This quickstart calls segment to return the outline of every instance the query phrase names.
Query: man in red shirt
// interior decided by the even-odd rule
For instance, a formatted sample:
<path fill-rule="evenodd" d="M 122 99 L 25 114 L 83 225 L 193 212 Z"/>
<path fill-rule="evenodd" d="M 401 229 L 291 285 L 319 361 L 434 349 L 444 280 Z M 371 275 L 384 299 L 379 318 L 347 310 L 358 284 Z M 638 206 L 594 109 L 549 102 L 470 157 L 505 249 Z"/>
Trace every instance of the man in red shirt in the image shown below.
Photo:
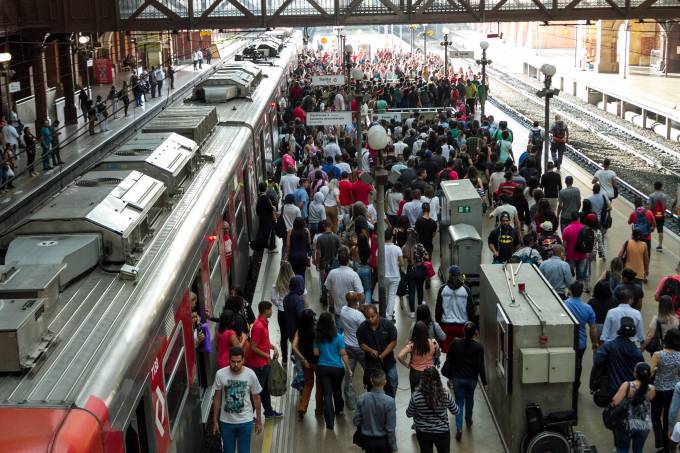
<path fill-rule="evenodd" d="M 567 261 L 576 275 L 576 279 L 585 284 L 588 279 L 587 268 L 588 253 L 581 252 L 575 248 L 578 241 L 579 232 L 585 227 L 580 221 L 580 216 L 579 212 L 573 212 L 571 215 L 571 223 L 563 230 L 562 237 Z"/>
<path fill-rule="evenodd" d="M 341 180 L 338 185 L 339 191 L 339 199 L 341 210 L 343 215 L 348 215 L 349 213 L 351 204 L 354 202 L 353 195 L 353 183 L 349 179 L 349 175 L 346 171 L 341 174 Z"/>
<path fill-rule="evenodd" d="M 649 258 L 651 249 L 651 241 L 652 233 L 655 229 L 656 224 L 654 215 L 651 210 L 644 207 L 642 199 L 638 197 L 634 200 L 635 210 L 629 215 L 628 224 L 632 224 L 634 229 L 639 229 L 643 234 L 643 239 L 647 246 L 647 252 Z"/>
<path fill-rule="evenodd" d="M 297 101 L 296 106 L 292 111 L 292 116 L 293 120 L 298 119 L 303 123 L 301 124 L 306 124 L 306 113 L 302 107 L 302 106 L 301 102 Z"/>
<path fill-rule="evenodd" d="M 369 203 L 369 195 L 374 189 L 372 185 L 364 181 L 363 177 L 364 178 L 369 175 L 367 173 L 363 173 L 352 186 L 352 193 L 354 201 L 359 201 L 363 202 L 367 207 Z"/>
<path fill-rule="evenodd" d="M 278 352 L 275 347 L 270 342 L 268 327 L 268 320 L 272 315 L 272 303 L 268 301 L 261 301 L 258 306 L 259 316 L 255 321 L 251 329 L 251 354 L 246 365 L 254 371 L 262 388 L 261 397 L 262 405 L 264 409 L 264 414 L 266 418 L 278 418 L 283 417 L 281 413 L 274 411 L 271 405 L 271 398 L 268 389 L 268 380 L 271 360 L 270 355 L 270 351 L 274 351 L 273 358 L 276 361 L 278 357 Z"/>
<path fill-rule="evenodd" d="M 517 183 L 513 181 L 513 176 L 512 172 L 507 171 L 504 176 L 505 179 L 506 180 L 500 183 L 497 191 L 497 195 L 500 200 L 503 196 L 512 197 L 514 193 L 515 189 L 518 185 Z"/>

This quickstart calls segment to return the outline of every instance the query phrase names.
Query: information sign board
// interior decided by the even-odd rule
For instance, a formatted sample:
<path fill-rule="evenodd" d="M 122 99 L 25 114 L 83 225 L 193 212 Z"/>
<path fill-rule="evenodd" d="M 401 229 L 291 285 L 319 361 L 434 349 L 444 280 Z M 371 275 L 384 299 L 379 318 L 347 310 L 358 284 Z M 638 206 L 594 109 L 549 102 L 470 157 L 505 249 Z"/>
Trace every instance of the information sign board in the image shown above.
<path fill-rule="evenodd" d="M 308 112 L 306 115 L 306 126 L 322 126 L 345 125 L 352 123 L 352 111 L 339 111 L 337 112 Z"/>

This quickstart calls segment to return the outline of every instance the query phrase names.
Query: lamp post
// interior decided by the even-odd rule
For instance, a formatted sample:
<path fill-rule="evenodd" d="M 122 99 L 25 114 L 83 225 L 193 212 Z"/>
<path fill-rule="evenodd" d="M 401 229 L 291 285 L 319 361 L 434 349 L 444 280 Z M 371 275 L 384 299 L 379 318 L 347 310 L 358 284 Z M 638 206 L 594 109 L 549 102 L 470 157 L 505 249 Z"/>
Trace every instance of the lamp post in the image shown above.
<path fill-rule="evenodd" d="M 362 149 L 361 145 L 362 129 L 361 107 L 363 103 L 363 94 L 361 86 L 361 81 L 363 80 L 364 76 L 363 70 L 355 66 L 350 72 L 351 79 L 354 81 L 354 98 L 356 101 L 357 108 L 355 114 L 356 118 L 355 143 L 355 149 L 360 150 Z M 351 95 L 353 93 L 347 92 Z"/>
<path fill-rule="evenodd" d="M 544 119 L 545 127 L 544 135 L 543 164 L 543 169 L 547 168 L 549 151 L 549 121 L 550 99 L 553 97 L 558 95 L 560 90 L 555 88 L 551 88 L 552 78 L 556 72 L 556 67 L 550 64 L 543 64 L 540 69 L 544 76 L 544 88 L 537 92 L 538 97 L 544 97 L 545 101 L 545 114 Z"/>
<path fill-rule="evenodd" d="M 12 103 L 10 89 L 10 81 L 11 75 L 9 67 L 9 64 L 12 58 L 12 54 L 5 52 L 0 53 L 0 65 L 5 78 L 5 82 L 7 98 L 7 111 L 6 116 L 8 123 L 12 124 Z"/>
<path fill-rule="evenodd" d="M 86 76 L 87 92 L 89 98 L 90 96 L 90 90 L 89 67 L 89 60 L 91 53 L 91 48 L 89 44 L 90 40 L 90 36 L 80 36 L 78 39 L 79 44 L 78 51 L 81 56 L 85 59 L 85 70 Z"/>
<path fill-rule="evenodd" d="M 410 39 L 411 54 L 413 54 L 414 48 L 415 38 L 415 34 L 417 27 L 417 25 L 415 24 L 411 24 L 409 27 L 411 32 Z"/>
<path fill-rule="evenodd" d="M 424 41 L 423 47 L 424 61 L 424 65 L 427 66 L 427 34 L 428 30 L 427 28 L 427 24 L 423 24 L 423 29 L 424 27 L 423 34 L 423 43 Z"/>
<path fill-rule="evenodd" d="M 346 94 L 350 95 L 351 93 L 350 85 L 351 75 L 351 69 L 353 65 L 352 63 L 353 47 L 351 44 L 347 43 L 344 47 L 344 67 L 346 70 L 346 75 L 347 79 L 346 81 L 348 93 Z"/>
<path fill-rule="evenodd" d="M 481 115 L 484 116 L 485 112 L 485 101 L 488 94 L 488 88 L 486 80 L 486 66 L 492 63 L 492 61 L 486 57 L 486 52 L 490 44 L 486 41 L 480 41 L 480 47 L 482 50 L 482 58 L 476 61 L 477 65 L 481 65 L 481 73 L 482 79 L 481 84 L 483 88 L 483 100 L 481 95 L 480 97 Z"/>
<path fill-rule="evenodd" d="M 381 126 L 377 124 L 370 127 L 367 133 L 367 140 L 370 147 L 378 152 L 376 164 L 373 169 L 373 173 L 377 194 L 376 204 L 377 218 L 377 238 L 378 242 L 377 249 L 378 284 L 379 304 L 379 312 L 382 317 L 386 317 L 387 298 L 385 280 L 385 205 L 384 200 L 385 186 L 387 182 L 388 173 L 383 166 L 383 151 L 390 141 L 387 131 Z"/>
<path fill-rule="evenodd" d="M 444 36 L 444 41 L 440 43 L 444 48 L 444 71 L 445 79 L 449 80 L 448 79 L 448 49 L 449 43 L 448 38 L 450 30 L 446 27 L 442 27 L 442 32 Z"/>

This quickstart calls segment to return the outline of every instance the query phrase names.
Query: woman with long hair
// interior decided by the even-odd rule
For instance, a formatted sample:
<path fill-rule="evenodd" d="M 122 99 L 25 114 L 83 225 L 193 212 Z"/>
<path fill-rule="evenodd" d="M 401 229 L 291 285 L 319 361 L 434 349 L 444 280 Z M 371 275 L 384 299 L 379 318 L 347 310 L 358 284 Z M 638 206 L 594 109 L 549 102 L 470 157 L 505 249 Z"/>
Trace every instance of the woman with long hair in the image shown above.
<path fill-rule="evenodd" d="M 550 221 L 555 228 L 558 224 L 559 225 L 557 217 L 554 211 L 553 211 L 547 198 L 543 198 L 538 201 L 537 206 L 536 213 L 533 218 L 533 226 L 538 235 L 542 232 L 541 228 L 541 224 L 546 221 Z"/>
<path fill-rule="evenodd" d="M 599 279 L 607 282 L 611 290 L 612 294 L 617 286 L 621 283 L 623 279 L 622 274 L 624 267 L 624 263 L 622 259 L 618 256 L 613 258 L 610 262 L 609 270 L 605 271 Z"/>
<path fill-rule="evenodd" d="M 326 216 L 331 222 L 333 232 L 338 232 L 339 193 L 338 181 L 336 178 L 332 178 L 328 183 L 328 185 L 322 186 L 319 191 L 324 197 L 323 203 L 326 211 Z"/>
<path fill-rule="evenodd" d="M 661 449 L 665 452 L 669 452 L 669 439 L 667 434 L 669 430 L 669 412 L 674 392 L 675 385 L 680 381 L 680 331 L 675 327 L 666 331 L 663 337 L 663 350 L 653 353 L 651 361 L 652 374 L 655 378 L 654 382 L 656 395 L 651 404 L 651 415 L 655 438 L 655 448 Z M 660 300 L 672 306 L 672 302 L 670 296 L 663 296 Z M 676 327 L 678 319 L 673 315 Z"/>
<path fill-rule="evenodd" d="M 26 146 L 27 163 L 27 167 L 30 176 L 38 176 L 38 172 L 35 172 L 34 163 L 36 151 L 36 138 L 31 131 L 30 127 L 24 127 L 23 134 L 24 142 Z"/>
<path fill-rule="evenodd" d="M 316 328 L 313 349 L 314 355 L 318 357 L 317 368 L 323 391 L 324 405 L 324 417 L 327 429 L 334 429 L 335 416 L 343 414 L 344 404 L 342 393 L 342 384 L 346 371 L 351 381 L 353 374 L 351 370 L 342 334 L 338 334 L 333 315 L 328 312 L 324 312 L 319 317 Z"/>
<path fill-rule="evenodd" d="M 364 291 L 365 299 L 369 304 L 372 299 L 373 279 L 373 270 L 370 265 L 370 261 L 372 257 L 372 251 L 369 239 L 365 234 L 362 234 L 357 237 L 357 245 L 352 247 L 352 256 L 354 263 L 354 270 L 360 277 Z"/>
<path fill-rule="evenodd" d="M 277 307 L 277 324 L 281 333 L 280 338 L 280 346 L 282 355 L 282 359 L 284 366 L 287 362 L 288 356 L 288 341 L 286 337 L 286 321 L 285 312 L 283 304 L 283 300 L 289 291 L 289 283 L 294 274 L 292 267 L 289 262 L 282 260 L 280 264 L 280 269 L 276 280 L 272 286 L 271 293 L 271 302 Z"/>
<path fill-rule="evenodd" d="M 304 280 L 311 250 L 311 240 L 310 233 L 306 226 L 304 219 L 298 216 L 293 223 L 293 228 L 287 233 L 286 254 L 285 260 L 289 261 L 296 275 L 301 275 Z"/>
<path fill-rule="evenodd" d="M 447 410 L 455 415 L 459 413 L 459 409 L 450 394 L 443 387 L 439 373 L 436 368 L 430 367 L 423 372 L 417 391 L 412 393 L 406 413 L 407 417 L 413 418 L 416 432 L 416 436 L 421 453 L 432 453 L 435 445 L 438 453 L 448 453 L 450 449 L 450 427 L 448 419 Z"/>
<path fill-rule="evenodd" d="M 424 284 L 427 277 L 427 273 L 423 262 L 430 260 L 424 245 L 420 243 L 419 244 L 417 234 L 414 229 L 409 229 L 408 231 L 406 244 L 402 247 L 402 252 L 407 261 L 408 265 L 406 276 L 408 283 L 408 299 L 410 312 L 408 317 L 415 318 L 415 313 L 416 305 L 424 303 Z"/>
<path fill-rule="evenodd" d="M 301 362 L 304 375 L 304 387 L 301 393 L 297 411 L 299 419 L 303 418 L 307 410 L 313 387 L 314 389 L 315 379 L 317 384 L 315 393 L 316 403 L 315 415 L 320 417 L 323 413 L 323 396 L 317 372 L 318 357 L 314 353 L 314 347 L 316 323 L 316 315 L 314 311 L 310 309 L 304 309 L 299 318 L 298 329 L 295 333 L 292 344 L 292 350 L 295 355 Z"/>
<path fill-rule="evenodd" d="M 396 225 L 393 229 L 394 244 L 400 247 L 402 247 L 406 244 L 408 235 L 408 230 L 410 227 L 410 223 L 408 217 L 404 215 L 398 215 L 397 218 Z"/>
<path fill-rule="evenodd" d="M 421 304 L 416 310 L 416 319 L 415 317 L 416 325 L 418 322 L 422 322 L 428 327 L 428 337 L 437 341 L 441 345 L 446 339 L 446 333 L 442 329 L 438 322 L 432 319 L 431 312 L 427 304 Z M 415 327 L 415 323 L 409 332 L 409 337 L 412 341 Z"/>
<path fill-rule="evenodd" d="M 623 382 L 612 400 L 612 405 L 617 406 L 628 400 L 628 413 L 626 422 L 616 426 L 614 430 L 614 442 L 617 453 L 627 453 L 632 450 L 632 453 L 643 453 L 645 441 L 652 427 L 651 414 L 651 402 L 655 397 L 656 391 L 654 385 L 650 384 L 652 373 L 650 365 L 645 362 L 638 362 L 633 370 L 634 380 Z"/>
<path fill-rule="evenodd" d="M 439 346 L 434 339 L 429 338 L 428 326 L 423 321 L 417 321 L 414 326 L 411 340 L 402 348 L 397 357 L 400 363 L 409 369 L 409 380 L 412 394 L 415 391 L 425 370 L 433 366 L 434 362 L 434 358 L 440 354 Z M 410 360 L 407 360 L 407 356 L 410 356 Z"/>
<path fill-rule="evenodd" d="M 217 352 L 217 365 L 219 369 L 229 366 L 229 352 L 232 347 L 243 347 L 247 338 L 247 336 L 243 334 L 240 335 L 235 332 L 234 327 L 234 323 L 235 315 L 233 311 L 226 309 L 220 315 L 216 338 Z"/>
<path fill-rule="evenodd" d="M 678 328 L 679 322 L 670 296 L 665 295 L 660 298 L 658 305 L 658 311 L 656 315 L 654 315 L 649 324 L 649 328 L 645 340 L 640 344 L 640 349 L 644 352 L 646 347 L 651 343 L 654 338 L 658 335 L 659 338 L 665 338 L 666 333 L 672 329 Z M 659 333 L 656 329 L 660 329 Z"/>
<path fill-rule="evenodd" d="M 623 260 L 624 268 L 629 268 L 635 271 L 637 283 L 647 282 L 647 277 L 649 273 L 649 256 L 647 250 L 647 245 L 644 239 L 644 235 L 642 231 L 636 228 L 632 231 L 632 239 L 627 240 L 623 245 L 618 256 Z"/>
<path fill-rule="evenodd" d="M 462 437 L 463 419 L 463 409 L 465 412 L 465 421 L 468 429 L 472 426 L 474 394 L 478 380 L 481 380 L 486 389 L 487 383 L 484 364 L 484 348 L 481 343 L 475 341 L 478 331 L 477 327 L 473 322 L 467 321 L 464 326 L 464 339 L 457 338 L 450 344 L 447 354 L 447 360 L 451 372 L 444 376 L 453 381 L 456 403 L 461 411 L 456 416 L 456 440 L 460 441 Z"/>

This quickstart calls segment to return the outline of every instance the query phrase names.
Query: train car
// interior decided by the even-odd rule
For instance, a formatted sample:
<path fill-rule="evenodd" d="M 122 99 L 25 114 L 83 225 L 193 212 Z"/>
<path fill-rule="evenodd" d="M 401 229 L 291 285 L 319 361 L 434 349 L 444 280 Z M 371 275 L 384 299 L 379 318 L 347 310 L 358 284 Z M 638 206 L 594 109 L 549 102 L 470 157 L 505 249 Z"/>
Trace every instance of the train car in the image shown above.
<path fill-rule="evenodd" d="M 150 177 L 143 169 L 120 168 L 121 159 L 114 159 L 90 172 L 47 201 L 1 240 L 9 247 L 6 261 L 0 269 L 0 361 L 8 365 L 0 371 L 0 452 L 182 452 L 199 450 L 212 399 L 214 360 L 196 349 L 191 311 L 196 308 L 203 317 L 219 313 L 231 285 L 244 285 L 250 261 L 249 239 L 256 230 L 255 206 L 257 183 L 263 179 L 276 148 L 278 129 L 276 101 L 285 90 L 302 42 L 302 35 L 295 31 L 272 64 L 261 67 L 264 76 L 246 99 L 234 99 L 219 106 L 219 122 L 197 150 L 185 141 L 182 153 L 177 153 L 191 170 L 176 168 L 171 149 L 154 157 L 166 167 Z M 231 264 L 226 261 L 223 236 L 225 220 L 231 225 L 234 246 Z M 124 165 L 150 165 L 150 158 L 126 159 Z M 162 142 L 183 142 L 157 132 Z M 168 181 L 174 181 L 172 190 L 167 190 Z"/>

